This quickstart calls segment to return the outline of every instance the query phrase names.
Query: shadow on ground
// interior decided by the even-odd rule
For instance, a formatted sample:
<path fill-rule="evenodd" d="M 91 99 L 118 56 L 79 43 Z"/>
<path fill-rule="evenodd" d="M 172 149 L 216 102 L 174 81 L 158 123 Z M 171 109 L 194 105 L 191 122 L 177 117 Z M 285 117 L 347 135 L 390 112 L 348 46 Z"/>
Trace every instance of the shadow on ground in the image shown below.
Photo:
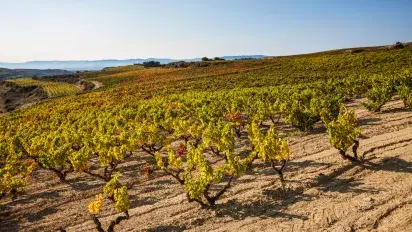
<path fill-rule="evenodd" d="M 278 188 L 273 190 L 270 189 L 262 191 L 264 196 L 260 199 L 248 202 L 238 202 L 234 200 L 231 200 L 225 203 L 217 205 L 213 209 L 217 217 L 223 217 L 228 216 L 234 219 L 238 220 L 242 220 L 248 217 L 271 218 L 297 218 L 305 221 L 308 217 L 301 215 L 297 215 L 279 212 L 283 209 L 287 208 L 288 206 L 300 201 L 310 201 L 312 197 L 309 195 L 303 194 L 303 188 L 291 189 L 286 189 Z"/>
<path fill-rule="evenodd" d="M 379 118 L 373 117 L 369 117 L 367 118 L 363 118 L 358 120 L 359 125 L 363 126 L 368 125 L 379 125 L 379 123 L 375 123 L 381 121 L 381 119 Z"/>
<path fill-rule="evenodd" d="M 187 228 L 183 226 L 184 227 L 178 226 L 156 226 L 158 227 L 151 228 L 146 231 L 151 232 L 181 232 L 186 230 Z"/>

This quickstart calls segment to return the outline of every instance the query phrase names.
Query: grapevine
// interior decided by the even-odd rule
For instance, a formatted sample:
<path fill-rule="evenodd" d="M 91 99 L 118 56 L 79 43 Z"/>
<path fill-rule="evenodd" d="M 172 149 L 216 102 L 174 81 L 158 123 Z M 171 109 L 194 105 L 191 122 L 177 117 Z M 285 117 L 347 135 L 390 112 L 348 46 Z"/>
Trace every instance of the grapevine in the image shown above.
<path fill-rule="evenodd" d="M 343 159 L 348 159 L 351 161 L 356 162 L 360 159 L 357 154 L 357 150 L 359 146 L 359 142 L 357 139 L 361 133 L 361 129 L 357 127 L 357 120 L 354 111 L 348 110 L 344 107 L 342 107 L 341 111 L 337 119 L 331 122 L 327 126 L 327 131 L 329 135 L 331 145 L 337 149 L 338 149 Z M 353 157 L 348 155 L 347 150 L 352 146 L 353 148 Z"/>
<path fill-rule="evenodd" d="M 51 96 L 69 95 L 51 100 L 28 108 L 0 116 L 0 193 L 2 197 L 22 191 L 33 173 L 39 168 L 52 172 L 63 182 L 77 181 L 70 176 L 75 172 L 93 177 L 104 183 L 103 191 L 89 205 L 89 210 L 97 229 L 103 231 L 98 215 L 104 210 L 103 202 L 110 199 L 115 210 L 122 215 L 112 222 L 109 231 L 123 220 L 129 218 L 129 187 L 119 182 L 122 175 L 122 165 L 145 153 L 152 158 L 145 165 L 142 174 L 149 177 L 154 171 L 162 171 L 181 184 L 190 202 L 194 201 L 205 207 L 213 207 L 246 172 L 256 159 L 260 159 L 276 171 L 283 186 L 285 181 L 284 172 L 290 158 L 287 134 L 280 133 L 279 126 L 287 125 L 309 133 L 320 120 L 325 124 L 331 145 L 338 150 L 343 158 L 356 162 L 360 159 L 357 152 L 361 130 L 358 128 L 355 113 L 342 105 L 347 101 L 366 96 L 365 106 L 372 111 L 379 111 L 397 93 L 408 108 L 412 106 L 412 87 L 410 73 L 396 74 L 400 66 L 404 70 L 411 69 L 410 49 L 347 55 L 343 54 L 303 56 L 292 59 L 223 62 L 221 66 L 183 69 L 177 68 L 163 68 L 145 69 L 134 67 L 109 68 L 100 72 L 82 74 L 84 78 L 102 81 L 107 87 L 106 91 L 88 93 L 81 96 L 73 96 L 76 91 L 69 85 L 47 83 L 25 78 L 11 81 L 20 86 L 40 86 Z M 238 148 L 245 143 L 252 144 L 247 153 L 239 153 Z M 352 147 L 353 157 L 347 153 Z M 365 62 L 370 63 L 368 67 L 363 66 Z"/>

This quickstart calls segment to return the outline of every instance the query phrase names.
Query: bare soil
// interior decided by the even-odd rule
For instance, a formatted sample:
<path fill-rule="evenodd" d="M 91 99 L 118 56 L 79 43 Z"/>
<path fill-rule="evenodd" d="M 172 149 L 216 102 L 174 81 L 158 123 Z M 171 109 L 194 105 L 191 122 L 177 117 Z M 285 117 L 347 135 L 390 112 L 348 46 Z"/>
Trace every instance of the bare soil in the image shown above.
<path fill-rule="evenodd" d="M 77 87 L 82 91 L 86 91 L 96 89 L 103 87 L 103 83 L 98 81 L 81 80 L 80 82 L 79 80 Z"/>
<path fill-rule="evenodd" d="M 116 226 L 115 231 L 305 231 L 412 231 L 412 110 L 406 110 L 399 99 L 385 105 L 382 113 L 368 113 L 360 104 L 358 100 L 348 105 L 355 110 L 360 122 L 363 132 L 360 142 L 359 154 L 364 156 L 363 162 L 357 165 L 341 159 L 337 151 L 330 146 L 325 129 L 320 126 L 307 133 L 295 133 L 290 137 L 291 159 L 285 171 L 286 188 L 282 188 L 277 176 L 272 169 L 259 167 L 235 181 L 232 188 L 217 203 L 215 209 L 201 209 L 197 203 L 189 203 L 186 199 L 184 189 L 170 177 L 156 174 L 149 179 L 144 179 L 129 192 L 131 205 L 130 218 Z M 102 182 L 80 174 L 69 176 L 70 184 L 61 184 L 55 176 L 45 171 L 37 171 L 25 192 L 14 198 L 3 199 L 0 203 L 0 231 L 54 231 L 62 225 L 67 231 L 94 231 L 94 225 L 88 213 L 87 205 L 102 189 Z M 143 155 L 123 167 L 127 172 L 134 173 L 145 163 L 148 157 Z M 104 212 L 100 217 L 105 229 L 116 214 L 107 202 Z M 281 129 L 293 131 L 290 127 Z"/>
<path fill-rule="evenodd" d="M 10 83 L 6 84 L 7 83 L 0 83 L 0 113 L 6 113 L 22 107 L 23 106 L 36 103 L 48 98 L 47 93 L 40 87 L 31 86 L 29 87 L 20 87 L 14 84 Z"/>
<path fill-rule="evenodd" d="M 94 89 L 97 89 L 103 87 L 103 83 L 98 81 L 89 81 L 92 82 L 94 85 Z"/>

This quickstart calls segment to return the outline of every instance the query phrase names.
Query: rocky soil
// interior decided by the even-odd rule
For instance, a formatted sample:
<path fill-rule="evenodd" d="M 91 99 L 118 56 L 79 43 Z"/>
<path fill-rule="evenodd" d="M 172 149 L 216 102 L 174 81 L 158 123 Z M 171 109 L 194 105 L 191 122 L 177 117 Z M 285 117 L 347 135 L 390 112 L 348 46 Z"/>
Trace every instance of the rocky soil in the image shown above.
<path fill-rule="evenodd" d="M 363 131 L 359 152 L 364 158 L 363 162 L 357 165 L 341 159 L 337 151 L 330 146 L 325 129 L 319 126 L 310 132 L 300 133 L 296 132 L 289 140 L 291 147 L 291 159 L 285 171 L 286 187 L 282 188 L 277 176 L 269 167 L 265 169 L 259 168 L 236 180 L 231 189 L 222 198 L 214 209 L 201 209 L 197 203 L 189 203 L 186 199 L 184 189 L 170 177 L 156 174 L 149 179 L 144 179 L 129 192 L 131 204 L 130 219 L 122 222 L 114 229 L 118 231 L 305 231 L 412 231 L 412 111 L 404 108 L 400 100 L 386 104 L 381 113 L 369 113 L 357 101 L 348 105 L 356 111 Z M 101 190 L 103 183 L 87 176 L 73 175 L 69 177 L 70 184 L 63 184 L 53 175 L 45 171 L 37 171 L 25 192 L 14 198 L 2 199 L 0 203 L 0 231 L 54 231 L 62 225 L 67 231 L 94 231 L 94 225 L 88 213 L 87 205 Z M 146 161 L 148 157 L 142 156 L 123 167 L 132 173 L 139 169 Z M 105 212 L 100 216 L 105 228 L 116 214 L 110 205 L 105 205 Z"/>

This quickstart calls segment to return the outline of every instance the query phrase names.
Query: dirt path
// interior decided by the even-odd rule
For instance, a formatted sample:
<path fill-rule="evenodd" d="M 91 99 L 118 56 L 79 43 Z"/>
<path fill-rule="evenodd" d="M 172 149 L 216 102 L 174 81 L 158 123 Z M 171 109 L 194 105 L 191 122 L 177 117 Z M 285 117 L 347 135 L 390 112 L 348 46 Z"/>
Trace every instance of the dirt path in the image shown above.
<path fill-rule="evenodd" d="M 386 105 L 382 113 L 369 113 L 357 102 L 350 105 L 356 112 L 363 130 L 359 154 L 365 155 L 365 162 L 358 166 L 342 160 L 335 149 L 331 149 L 326 133 L 319 128 L 310 133 L 302 133 L 290 138 L 292 158 L 285 171 L 287 189 L 282 189 L 275 173 L 270 169 L 257 169 L 237 180 L 229 191 L 213 210 L 200 209 L 197 203 L 188 203 L 182 187 L 168 177 L 153 178 L 139 185 L 130 191 L 131 207 L 129 220 L 122 221 L 115 231 L 312 231 L 412 231 L 412 147 L 412 111 L 404 109 L 401 101 L 393 101 Z M 87 204 L 101 189 L 102 183 L 85 176 L 72 176 L 72 186 L 61 184 L 49 172 L 38 172 L 25 193 L 14 200 L 5 199 L 1 202 L 0 231 L 14 231 L 18 230 L 31 231 L 52 231 L 63 225 L 68 231 L 94 231 L 94 226 L 87 212 Z M 109 205 L 105 205 L 105 212 L 101 217 L 105 226 L 114 216 L 114 212 Z M 142 159 L 127 164 L 129 170 L 134 170 L 146 161 Z"/>

